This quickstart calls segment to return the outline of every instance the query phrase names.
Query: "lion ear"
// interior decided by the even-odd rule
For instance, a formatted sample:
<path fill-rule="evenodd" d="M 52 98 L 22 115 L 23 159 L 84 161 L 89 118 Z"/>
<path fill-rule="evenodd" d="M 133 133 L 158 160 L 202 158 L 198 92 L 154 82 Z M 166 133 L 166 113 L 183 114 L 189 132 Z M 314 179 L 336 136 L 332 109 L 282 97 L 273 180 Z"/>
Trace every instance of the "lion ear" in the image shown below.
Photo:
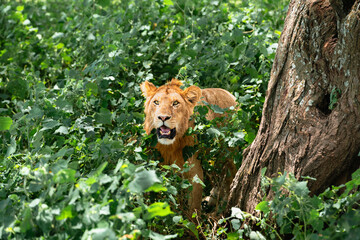
<path fill-rule="evenodd" d="M 185 98 L 194 105 L 198 102 L 202 95 L 201 90 L 199 87 L 195 86 L 190 86 L 184 90 Z"/>
<path fill-rule="evenodd" d="M 153 95 L 156 92 L 157 88 L 155 85 L 147 81 L 143 82 L 140 86 L 141 90 L 143 94 L 146 98 Z"/>

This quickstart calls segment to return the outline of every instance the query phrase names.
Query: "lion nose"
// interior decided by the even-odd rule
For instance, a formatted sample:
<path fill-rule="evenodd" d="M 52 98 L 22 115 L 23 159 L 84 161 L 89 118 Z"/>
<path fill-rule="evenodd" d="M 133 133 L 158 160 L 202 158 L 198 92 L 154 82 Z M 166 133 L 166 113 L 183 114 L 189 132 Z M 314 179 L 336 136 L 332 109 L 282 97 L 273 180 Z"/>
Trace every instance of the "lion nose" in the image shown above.
<path fill-rule="evenodd" d="M 158 118 L 164 122 L 167 120 L 168 120 L 172 117 L 168 116 L 158 116 Z"/>

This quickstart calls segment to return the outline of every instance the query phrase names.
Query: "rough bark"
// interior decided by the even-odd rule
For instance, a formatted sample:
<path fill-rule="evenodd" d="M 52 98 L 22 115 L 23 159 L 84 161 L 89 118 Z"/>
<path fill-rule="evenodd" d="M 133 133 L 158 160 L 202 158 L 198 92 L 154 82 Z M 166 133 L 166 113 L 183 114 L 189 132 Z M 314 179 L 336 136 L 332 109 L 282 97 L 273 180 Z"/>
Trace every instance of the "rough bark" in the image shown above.
<path fill-rule="evenodd" d="M 307 183 L 312 193 L 318 193 L 348 173 L 354 171 L 359 166 L 360 136 L 360 6 L 360 0 L 347 1 L 335 0 L 292 0 L 290 4 L 273 66 L 263 109 L 263 114 L 259 130 L 255 140 L 244 152 L 244 160 L 232 184 L 227 207 L 228 213 L 234 205 L 247 212 L 253 212 L 256 205 L 262 198 L 263 194 L 260 189 L 260 173 L 262 168 L 267 167 L 266 176 L 275 177 L 281 172 L 293 173 L 298 179 L 302 176 L 311 176 L 318 180 Z"/>

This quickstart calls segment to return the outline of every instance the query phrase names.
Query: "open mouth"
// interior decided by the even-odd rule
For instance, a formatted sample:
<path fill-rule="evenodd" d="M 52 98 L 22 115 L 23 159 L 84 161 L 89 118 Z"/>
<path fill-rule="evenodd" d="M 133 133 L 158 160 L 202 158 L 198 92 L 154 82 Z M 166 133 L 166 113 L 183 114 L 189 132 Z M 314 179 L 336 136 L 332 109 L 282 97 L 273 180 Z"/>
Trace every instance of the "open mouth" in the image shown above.
<path fill-rule="evenodd" d="M 163 138 L 172 139 L 175 137 L 176 133 L 176 129 L 174 128 L 172 129 L 164 125 L 158 128 L 157 129 L 157 135 L 159 139 Z"/>

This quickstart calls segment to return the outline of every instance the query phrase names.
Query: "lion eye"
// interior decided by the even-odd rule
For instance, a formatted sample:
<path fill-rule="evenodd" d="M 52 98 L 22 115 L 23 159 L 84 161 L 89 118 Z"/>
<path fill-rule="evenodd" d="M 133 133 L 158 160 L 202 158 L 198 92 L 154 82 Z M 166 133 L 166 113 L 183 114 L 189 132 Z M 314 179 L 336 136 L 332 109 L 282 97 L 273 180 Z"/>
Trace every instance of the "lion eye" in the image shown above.
<path fill-rule="evenodd" d="M 178 101 L 174 101 L 173 104 L 173 106 L 176 106 L 180 104 Z"/>
<path fill-rule="evenodd" d="M 157 100 L 155 100 L 154 103 L 155 105 L 159 105 L 159 101 Z"/>

